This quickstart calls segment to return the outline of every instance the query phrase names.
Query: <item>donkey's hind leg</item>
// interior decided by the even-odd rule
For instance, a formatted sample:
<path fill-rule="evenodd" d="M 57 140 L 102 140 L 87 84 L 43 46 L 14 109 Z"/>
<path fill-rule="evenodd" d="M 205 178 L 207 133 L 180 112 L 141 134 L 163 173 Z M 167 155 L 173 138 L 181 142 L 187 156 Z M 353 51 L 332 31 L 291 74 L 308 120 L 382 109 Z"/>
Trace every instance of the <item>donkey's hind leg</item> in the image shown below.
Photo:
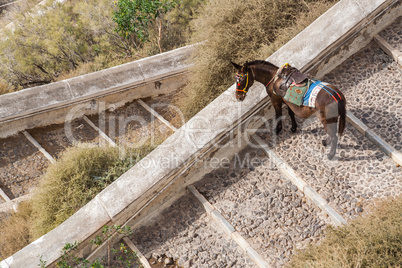
<path fill-rule="evenodd" d="M 335 156 L 338 142 L 337 131 L 337 120 L 331 120 L 335 122 L 327 122 L 327 134 L 329 135 L 330 139 L 330 143 L 331 145 L 330 150 L 327 156 L 330 160 Z"/>
<path fill-rule="evenodd" d="M 329 135 L 328 136 L 326 140 L 322 140 L 322 143 L 324 146 L 331 145 L 330 150 L 327 156 L 330 160 L 335 156 L 338 142 L 337 131 L 337 127 L 338 117 L 334 115 L 331 115 L 331 113 L 328 113 L 328 109 L 326 109 L 327 111 L 323 110 L 319 110 L 316 114 L 317 116 L 320 120 L 324 127 L 325 132 Z"/>

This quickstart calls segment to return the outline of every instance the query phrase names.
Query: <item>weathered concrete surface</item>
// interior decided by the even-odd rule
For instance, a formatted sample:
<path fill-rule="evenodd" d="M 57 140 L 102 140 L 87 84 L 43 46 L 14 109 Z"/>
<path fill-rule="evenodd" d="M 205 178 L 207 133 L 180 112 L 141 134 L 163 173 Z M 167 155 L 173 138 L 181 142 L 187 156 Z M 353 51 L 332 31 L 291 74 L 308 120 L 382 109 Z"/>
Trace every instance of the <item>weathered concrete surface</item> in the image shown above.
<path fill-rule="evenodd" d="M 105 109 L 111 107 L 116 108 L 136 99 L 151 97 L 168 93 L 185 84 L 187 80 L 188 69 L 191 63 L 188 59 L 194 46 L 188 46 L 171 51 L 97 72 L 41 86 L 35 87 L 4 95 L 0 95 L 0 138 L 4 138 L 26 129 L 60 123 L 86 115 L 103 112 L 101 110 L 87 109 L 81 109 L 73 114 L 71 112 L 76 105 L 92 107 L 102 102 Z"/>
<path fill-rule="evenodd" d="M 147 218 L 153 213 L 149 207 L 153 206 L 154 210 L 160 210 L 171 204 L 180 194 L 172 196 L 168 192 L 183 193 L 186 185 L 192 180 L 196 180 L 199 176 L 195 176 L 196 172 L 201 172 L 195 168 L 189 171 L 190 167 L 196 167 L 201 160 L 211 156 L 210 152 L 220 152 L 214 146 L 223 137 L 241 124 L 248 121 L 255 110 L 260 110 L 259 105 L 266 101 L 266 94 L 263 87 L 257 85 L 252 88 L 252 92 L 244 102 L 236 102 L 234 96 L 234 85 L 211 103 L 144 159 L 97 196 L 98 203 L 92 202 L 85 207 L 95 206 L 92 209 L 101 215 L 94 225 L 89 227 L 87 223 L 83 227 L 79 226 L 83 222 L 88 222 L 85 208 L 79 211 L 58 228 L 40 239 L 36 244 L 29 245 L 12 256 L 13 261 L 10 267 L 36 267 L 38 258 L 33 257 L 40 255 L 50 264 L 56 260 L 59 252 L 66 242 L 87 241 L 96 235 L 96 229 L 106 224 L 122 224 L 144 214 Z M 298 51 L 297 39 L 291 41 L 267 60 L 279 65 L 285 61 L 304 69 L 315 64 L 312 57 L 307 57 Z M 392 2 L 390 1 L 371 1 L 377 4 L 372 6 L 359 1 L 343 0 L 333 8 L 329 12 L 342 12 L 343 16 L 338 19 L 347 21 L 354 20 L 347 32 L 338 36 L 337 42 L 342 43 L 343 38 L 348 38 L 350 33 L 356 29 L 356 24 L 361 23 L 361 18 L 356 19 L 348 15 L 348 9 L 344 9 L 346 3 L 360 3 L 361 13 L 366 14 L 378 13 L 378 9 Z M 310 38 L 308 29 L 301 34 L 315 46 L 317 55 L 322 55 L 331 52 L 327 46 L 323 46 L 313 33 Z M 89 229 L 84 232 L 70 232 L 70 226 Z M 330 53 L 330 57 L 342 57 L 347 50 L 343 49 L 338 53 Z M 321 62 L 324 68 L 331 61 L 327 59 Z M 327 31 L 321 31 L 320 35 L 329 35 L 334 33 Z M 5 260 L 2 267 L 9 267 L 10 260 Z M 86 247 L 83 253 L 89 248 L 88 243 L 82 243 Z M 362 32 L 358 31 L 355 37 L 359 37 Z M 143 211 L 144 207 L 148 209 L 148 214 Z M 236 149 L 240 150 L 242 146 L 236 145 Z M 317 23 L 322 25 L 322 20 Z M 185 181 L 179 180 L 184 177 Z"/>

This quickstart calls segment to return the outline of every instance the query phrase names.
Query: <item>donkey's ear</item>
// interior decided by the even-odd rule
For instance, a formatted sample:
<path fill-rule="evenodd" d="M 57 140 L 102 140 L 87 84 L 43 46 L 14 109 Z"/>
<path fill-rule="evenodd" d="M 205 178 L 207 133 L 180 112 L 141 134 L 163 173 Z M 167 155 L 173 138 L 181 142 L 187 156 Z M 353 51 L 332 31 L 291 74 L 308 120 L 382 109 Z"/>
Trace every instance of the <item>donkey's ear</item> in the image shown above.
<path fill-rule="evenodd" d="M 234 67 L 236 69 L 239 71 L 242 69 L 242 66 L 235 63 L 231 61 L 231 63 Z"/>

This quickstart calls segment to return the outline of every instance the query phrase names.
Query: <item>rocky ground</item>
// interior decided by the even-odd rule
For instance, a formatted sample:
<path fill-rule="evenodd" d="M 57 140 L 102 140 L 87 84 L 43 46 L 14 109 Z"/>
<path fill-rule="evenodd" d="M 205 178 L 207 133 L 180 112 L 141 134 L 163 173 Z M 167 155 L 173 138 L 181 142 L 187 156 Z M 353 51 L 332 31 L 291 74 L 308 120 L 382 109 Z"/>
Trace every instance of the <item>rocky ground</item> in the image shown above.
<path fill-rule="evenodd" d="M 390 57 L 386 54 L 373 42 L 368 46 L 356 54 L 322 79 L 338 86 L 345 95 L 347 102 L 347 109 L 350 111 L 371 129 L 377 133 L 383 139 L 394 146 L 398 150 L 402 150 L 402 138 L 401 134 L 402 122 L 402 97 L 401 92 L 402 68 Z"/>
<path fill-rule="evenodd" d="M 32 187 L 36 186 L 40 178 L 43 174 L 49 164 L 47 159 L 27 140 L 23 134 L 19 134 L 7 139 L 0 139 L 0 186 L 9 198 L 13 199 L 29 192 Z M 0 198 L 0 203 L 5 201 L 1 198 Z"/>
<path fill-rule="evenodd" d="M 202 206 L 195 198 L 188 194 L 176 201 L 171 207 L 167 209 L 156 218 L 154 224 L 148 225 L 137 230 L 130 238 L 143 254 L 148 258 L 152 258 L 157 261 L 151 264 L 155 265 L 159 262 L 172 262 L 176 261 L 180 267 L 254 267 L 254 263 L 244 255 L 242 251 L 235 242 L 228 238 L 227 235 L 220 230 L 205 212 Z"/>
<path fill-rule="evenodd" d="M 389 26 L 383 30 L 380 34 L 381 38 L 382 37 L 397 50 L 402 53 L 402 16 L 400 16 Z"/>

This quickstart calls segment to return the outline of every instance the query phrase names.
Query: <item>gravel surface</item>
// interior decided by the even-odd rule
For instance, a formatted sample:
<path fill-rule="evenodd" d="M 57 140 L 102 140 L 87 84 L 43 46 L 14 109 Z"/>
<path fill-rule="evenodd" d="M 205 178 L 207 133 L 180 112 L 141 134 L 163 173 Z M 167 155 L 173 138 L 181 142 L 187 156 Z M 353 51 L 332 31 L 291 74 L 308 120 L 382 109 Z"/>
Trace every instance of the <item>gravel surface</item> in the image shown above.
<path fill-rule="evenodd" d="M 174 132 L 162 122 L 152 115 L 136 101 L 124 105 L 125 106 L 113 111 L 106 111 L 103 115 L 90 117 L 90 119 L 106 133 L 110 138 L 116 142 L 132 148 L 136 148 L 150 141 L 153 144 L 157 144 L 159 137 L 166 137 L 172 134 Z"/>
<path fill-rule="evenodd" d="M 28 131 L 42 147 L 50 154 L 55 158 L 59 157 L 62 152 L 67 148 L 76 145 L 84 143 L 91 143 L 91 146 L 96 146 L 99 144 L 99 140 L 98 133 L 91 127 L 82 119 L 77 119 L 70 123 L 47 126 L 47 127 L 33 129 Z"/>
<path fill-rule="evenodd" d="M 177 262 L 180 267 L 203 267 L 207 268 L 214 267 L 255 267 L 254 263 L 246 257 L 241 248 L 234 242 L 227 238 L 227 235 L 221 231 L 206 213 L 203 207 L 195 198 L 190 195 L 185 195 L 154 219 L 155 224 L 150 224 L 135 231 L 130 238 L 133 242 L 146 257 L 155 259 L 161 261 L 166 256 L 172 260 Z"/>
<path fill-rule="evenodd" d="M 401 92 L 402 68 L 390 57 L 381 50 L 375 43 L 371 43 L 370 45 L 360 51 L 323 78 L 323 80 L 330 82 L 339 87 L 344 94 L 348 102 L 347 108 L 357 117 L 384 140 L 392 145 L 398 150 L 402 150 L 402 139 L 401 135 L 402 123 L 402 96 Z"/>
<path fill-rule="evenodd" d="M 319 208 L 304 197 L 297 187 L 283 177 L 279 171 L 273 165 L 262 151 L 248 147 L 242 152 L 233 156 L 230 167 L 220 168 L 205 176 L 201 181 L 197 182 L 196 186 L 206 197 L 253 247 L 266 260 L 274 267 L 282 267 L 289 259 L 294 250 L 303 248 L 311 242 L 316 242 L 329 222 L 329 218 L 323 214 Z"/>
<path fill-rule="evenodd" d="M 168 95 L 164 95 L 144 100 L 146 103 L 158 113 L 162 115 L 168 121 L 177 128 L 180 128 L 185 122 L 184 115 L 179 108 L 177 102 L 183 93 L 182 88 L 181 88 L 176 91 Z"/>
<path fill-rule="evenodd" d="M 23 195 L 29 193 L 31 189 L 37 185 L 40 176 L 42 176 L 49 164 L 48 160 L 29 142 L 23 134 L 18 134 L 6 139 L 0 139 L 0 187 L 10 199 L 12 199 Z M 5 201 L 0 197 L 1 202 Z"/>
<path fill-rule="evenodd" d="M 396 49 L 400 52 L 402 52 L 402 16 L 398 18 L 397 18 L 394 23 L 393 23 L 382 31 L 380 34 L 381 38 L 382 37 L 390 44 Z"/>
<path fill-rule="evenodd" d="M 402 170 L 378 148 L 351 126 L 347 124 L 344 135 L 339 142 L 337 153 L 334 160 L 327 160 L 326 151 L 320 141 L 326 137 L 321 123 L 316 119 L 304 121 L 298 120 L 300 129 L 292 135 L 290 131 L 291 126 L 289 118 L 284 118 L 284 130 L 278 137 L 276 143 L 272 139 L 273 135 L 262 135 L 265 141 L 272 146 L 277 154 L 287 163 L 309 184 L 320 194 L 340 213 L 347 219 L 352 218 L 363 211 L 365 202 L 381 197 L 398 195 L 402 189 Z"/>

